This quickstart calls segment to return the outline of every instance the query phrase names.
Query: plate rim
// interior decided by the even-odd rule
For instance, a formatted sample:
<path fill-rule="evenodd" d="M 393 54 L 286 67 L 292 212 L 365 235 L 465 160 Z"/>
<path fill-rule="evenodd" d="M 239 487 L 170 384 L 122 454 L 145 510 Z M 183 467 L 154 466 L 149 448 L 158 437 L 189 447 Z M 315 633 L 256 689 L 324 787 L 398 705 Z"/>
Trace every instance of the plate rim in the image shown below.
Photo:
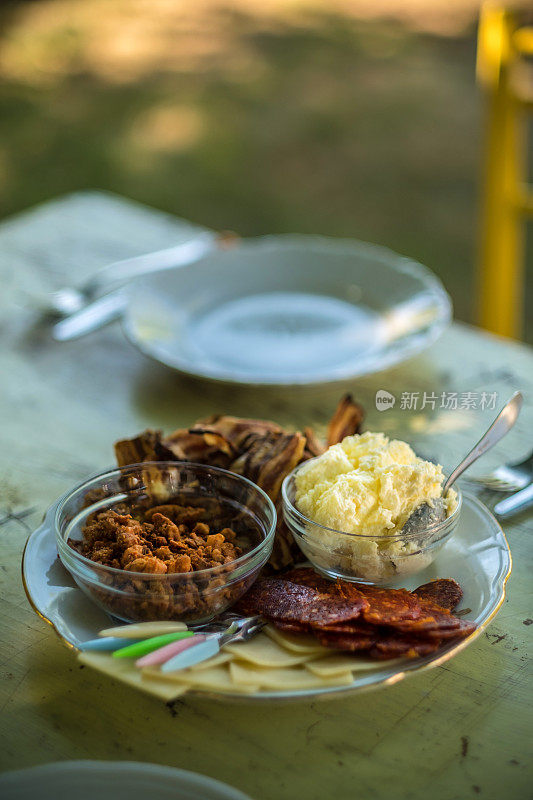
<path fill-rule="evenodd" d="M 370 675 L 368 683 L 356 685 L 327 687 L 311 689 L 291 690 L 287 692 L 275 691 L 266 691 L 244 695 L 236 693 L 192 690 L 187 693 L 188 696 L 204 698 L 221 702 L 253 703 L 268 702 L 298 702 L 304 700 L 319 700 L 332 699 L 350 694 L 362 693 L 393 685 L 414 675 L 442 665 L 475 641 L 496 616 L 506 597 L 506 586 L 512 572 L 513 562 L 510 546 L 502 526 L 487 507 L 475 495 L 463 490 L 463 498 L 474 505 L 503 539 L 501 551 L 506 554 L 495 579 L 495 585 L 499 590 L 487 618 L 481 622 L 469 636 L 455 644 L 451 644 L 438 656 L 428 656 L 406 663 L 399 672 L 374 680 Z M 70 650 L 78 652 L 78 648 L 59 631 L 54 622 L 41 611 L 33 599 L 25 578 L 25 561 L 27 549 L 31 539 L 43 530 L 44 524 L 56 505 L 63 498 L 59 498 L 47 511 L 40 526 L 28 536 L 23 551 L 21 561 L 21 574 L 24 591 L 31 607 L 40 618 L 50 625 L 63 644 Z"/>
<path fill-rule="evenodd" d="M 146 357 L 178 373 L 219 384 L 251 385 L 255 387 L 278 387 L 330 385 L 354 378 L 362 378 L 382 372 L 408 360 L 421 353 L 435 343 L 449 326 L 452 318 L 453 310 L 451 298 L 440 278 L 428 267 L 412 257 L 400 254 L 385 246 L 354 238 L 329 236 L 314 234 L 296 234 L 290 233 L 250 237 L 240 240 L 240 247 L 261 248 L 283 243 L 290 245 L 310 243 L 335 248 L 338 252 L 365 250 L 383 259 L 395 258 L 397 262 L 396 270 L 402 273 L 417 273 L 439 297 L 441 307 L 439 315 L 432 326 L 421 337 L 420 341 L 416 340 L 405 346 L 391 349 L 387 358 L 382 359 L 374 369 L 337 368 L 334 372 L 309 378 L 301 377 L 271 380 L 267 380 L 247 374 L 232 373 L 229 369 L 219 373 L 196 369 L 192 363 L 178 357 L 174 364 L 160 357 L 156 348 L 152 348 L 136 335 L 129 311 L 130 294 L 143 282 L 133 283 L 125 288 L 126 306 L 120 320 L 121 328 L 127 341 Z M 205 258 L 212 258 L 215 254 L 211 253 Z"/>
<path fill-rule="evenodd" d="M 196 789 L 210 788 L 218 793 L 221 800 L 251 800 L 250 796 L 233 786 L 210 776 L 190 770 L 154 762 L 147 762 L 123 759 L 110 761 L 99 759 L 75 759 L 71 760 L 54 761 L 13 770 L 6 771 L 0 775 L 0 788 L 3 780 L 15 780 L 18 775 L 33 773 L 39 776 L 58 769 L 62 773 L 73 772 L 77 770 L 86 770 L 104 773 L 119 770 L 138 772 L 156 778 L 175 780 L 180 779 L 192 784 L 191 788 Z"/>

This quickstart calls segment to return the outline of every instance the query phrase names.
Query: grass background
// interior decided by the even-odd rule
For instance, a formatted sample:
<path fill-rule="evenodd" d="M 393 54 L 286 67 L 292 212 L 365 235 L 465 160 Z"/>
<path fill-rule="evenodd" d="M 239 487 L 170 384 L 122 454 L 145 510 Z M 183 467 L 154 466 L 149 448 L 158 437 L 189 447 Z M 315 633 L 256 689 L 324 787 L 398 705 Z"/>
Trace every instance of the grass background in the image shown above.
<path fill-rule="evenodd" d="M 250 235 L 277 232 L 312 232 L 374 241 L 416 258 L 439 274 L 452 295 L 457 318 L 475 322 L 476 277 L 474 272 L 483 115 L 474 75 L 477 4 L 474 0 L 337 0 L 323 1 L 193 0 L 3 0 L 0 11 L 0 215 L 5 216 L 62 193 L 87 187 L 108 189 L 209 226 Z"/>

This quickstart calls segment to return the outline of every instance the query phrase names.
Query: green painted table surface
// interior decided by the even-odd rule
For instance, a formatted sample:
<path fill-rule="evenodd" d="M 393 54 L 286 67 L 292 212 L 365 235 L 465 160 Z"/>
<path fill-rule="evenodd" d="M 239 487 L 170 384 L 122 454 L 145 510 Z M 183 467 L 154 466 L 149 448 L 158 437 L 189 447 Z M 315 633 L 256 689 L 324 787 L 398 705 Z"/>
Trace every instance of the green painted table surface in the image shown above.
<path fill-rule="evenodd" d="M 323 426 L 346 386 L 368 407 L 367 427 L 408 439 L 422 454 L 437 457 L 448 468 L 476 439 L 495 412 L 487 409 L 401 409 L 401 392 L 498 392 L 500 405 L 515 388 L 523 389 L 527 401 L 516 429 L 485 460 L 482 471 L 504 459 L 523 457 L 532 445 L 533 357 L 526 347 L 456 324 L 425 354 L 394 370 L 340 387 L 265 391 L 209 384 L 179 376 L 145 359 L 124 340 L 117 324 L 76 342 L 60 345 L 51 340 L 48 325 L 39 320 L 38 305 L 50 290 L 77 281 L 103 263 L 170 244 L 184 223 L 109 195 L 86 193 L 61 198 L 0 225 L 1 446 L 0 451 L 1 597 L 0 765 L 4 769 L 79 758 L 143 760 L 197 771 L 233 784 L 257 800 L 372 798 L 520 798 L 528 796 L 531 778 L 528 766 L 531 736 L 527 642 L 531 635 L 531 518 L 524 514 L 504 525 L 515 563 L 504 605 L 484 635 L 450 662 L 386 689 L 322 702 L 259 705 L 184 698 L 171 707 L 77 665 L 72 655 L 29 607 L 20 580 L 20 559 L 25 540 L 53 499 L 80 479 L 112 462 L 112 441 L 148 426 L 171 429 L 216 411 L 271 418 L 285 424 Z M 376 389 L 388 389 L 399 398 L 393 410 L 378 412 L 373 401 Z"/>

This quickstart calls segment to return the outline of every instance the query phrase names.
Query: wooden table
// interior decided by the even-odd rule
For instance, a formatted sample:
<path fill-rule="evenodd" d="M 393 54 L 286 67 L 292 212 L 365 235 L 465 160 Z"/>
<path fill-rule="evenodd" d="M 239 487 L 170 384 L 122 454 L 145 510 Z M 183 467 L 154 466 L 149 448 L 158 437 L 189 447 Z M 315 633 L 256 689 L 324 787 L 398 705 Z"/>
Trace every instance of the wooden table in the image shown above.
<path fill-rule="evenodd" d="M 112 441 L 149 425 L 169 429 L 216 411 L 272 418 L 284 424 L 324 424 L 339 395 L 340 387 L 278 391 L 249 390 L 203 383 L 175 375 L 138 355 L 115 325 L 77 342 L 56 345 L 35 308 L 49 290 L 78 280 L 103 262 L 170 244 L 183 223 L 109 195 L 86 193 L 61 199 L 4 223 L 0 228 L 0 294 L 2 446 L 0 450 L 1 600 L 0 765 L 5 769 L 79 758 L 144 760 L 194 770 L 233 784 L 257 800 L 348 798 L 525 798 L 529 781 L 527 761 L 531 733 L 525 645 L 533 615 L 530 600 L 531 517 L 523 514 L 504 526 L 515 558 L 507 599 L 487 633 L 449 663 L 384 690 L 323 702 L 257 705 L 186 698 L 170 709 L 156 700 L 78 666 L 72 655 L 29 607 L 20 581 L 20 559 L 26 537 L 39 521 L 48 504 L 77 481 L 112 462 Z M 532 443 L 533 358 L 526 347 L 456 324 L 426 354 L 382 375 L 351 382 L 350 389 L 368 408 L 367 428 L 381 429 L 411 441 L 423 454 L 439 457 L 447 467 L 474 442 L 495 411 L 401 410 L 400 392 L 498 392 L 500 405 L 515 388 L 523 389 L 527 401 L 518 426 L 483 465 L 525 455 Z M 374 392 L 383 387 L 399 397 L 394 410 L 379 413 L 374 406 Z"/>

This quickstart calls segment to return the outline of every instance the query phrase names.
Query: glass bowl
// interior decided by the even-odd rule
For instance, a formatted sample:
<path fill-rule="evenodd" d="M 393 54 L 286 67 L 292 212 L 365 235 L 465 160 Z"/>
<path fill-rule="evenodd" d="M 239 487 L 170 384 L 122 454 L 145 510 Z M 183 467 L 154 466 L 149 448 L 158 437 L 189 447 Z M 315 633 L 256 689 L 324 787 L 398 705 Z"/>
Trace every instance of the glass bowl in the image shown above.
<path fill-rule="evenodd" d="M 55 514 L 54 525 L 59 558 L 80 588 L 106 612 L 124 621 L 179 620 L 188 623 L 204 622 L 223 612 L 237 601 L 251 585 L 271 554 L 276 526 L 276 511 L 269 497 L 257 486 L 245 478 L 225 470 L 191 463 L 169 462 L 146 462 L 111 470 L 94 477 L 78 486 L 60 501 Z M 231 562 L 192 572 L 158 574 L 133 572 L 100 564 L 85 557 L 68 544 L 68 539 L 81 540 L 83 527 L 91 514 L 126 503 L 134 508 L 148 508 L 171 501 L 190 506 L 201 506 L 207 509 L 214 533 L 227 526 L 233 529 L 244 554 Z"/>
<path fill-rule="evenodd" d="M 349 533 L 326 527 L 308 518 L 297 509 L 295 501 L 295 477 L 300 467 L 296 467 L 285 479 L 282 485 L 282 498 L 284 519 L 300 549 L 315 568 L 332 579 L 340 578 L 348 581 L 380 585 L 392 582 L 396 579 L 422 571 L 431 564 L 440 550 L 453 533 L 459 520 L 462 501 L 462 494 L 457 490 L 457 507 L 443 522 L 434 524 L 412 534 L 398 533 L 380 536 Z"/>

